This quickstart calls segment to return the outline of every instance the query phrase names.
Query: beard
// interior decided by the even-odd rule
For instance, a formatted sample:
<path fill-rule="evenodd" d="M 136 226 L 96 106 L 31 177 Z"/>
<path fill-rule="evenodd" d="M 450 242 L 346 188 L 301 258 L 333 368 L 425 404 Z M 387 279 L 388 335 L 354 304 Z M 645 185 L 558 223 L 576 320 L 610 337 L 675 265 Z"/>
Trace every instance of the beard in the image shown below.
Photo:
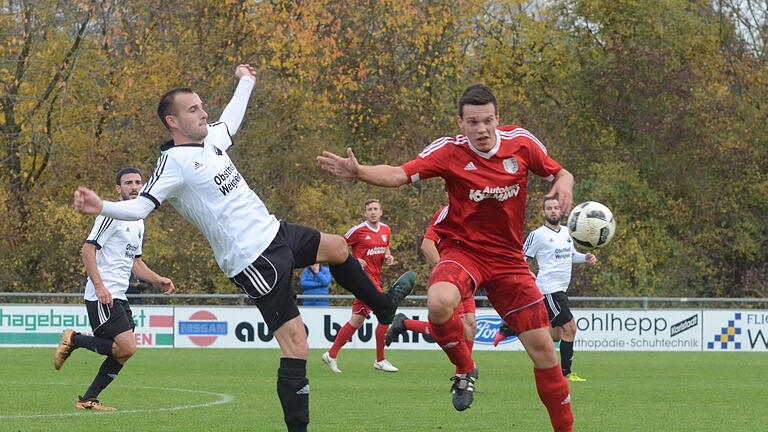
<path fill-rule="evenodd" d="M 560 220 L 560 217 L 556 217 L 558 218 L 545 218 L 548 223 L 552 225 L 558 225 Z"/>

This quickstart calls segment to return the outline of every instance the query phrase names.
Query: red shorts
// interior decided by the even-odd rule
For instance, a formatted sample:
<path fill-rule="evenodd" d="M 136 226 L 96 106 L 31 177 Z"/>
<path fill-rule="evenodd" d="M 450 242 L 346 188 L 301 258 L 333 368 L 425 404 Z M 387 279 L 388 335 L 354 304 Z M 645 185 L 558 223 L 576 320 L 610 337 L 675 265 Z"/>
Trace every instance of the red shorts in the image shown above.
<path fill-rule="evenodd" d="M 366 318 L 369 318 L 371 313 L 374 310 L 365 303 L 357 298 L 355 298 L 353 302 L 352 309 L 352 314 L 360 315 Z M 379 291 L 382 291 L 380 285 L 375 282 L 374 283 Z"/>
<path fill-rule="evenodd" d="M 441 251 L 441 261 L 434 267 L 429 282 L 430 286 L 438 282 L 448 282 L 458 287 L 461 295 L 462 304 L 473 297 L 474 292 L 481 287 L 485 288 L 489 301 L 499 315 L 517 335 L 525 331 L 549 326 L 547 311 L 542 302 L 543 298 L 525 262 L 519 263 L 511 259 L 480 258 L 470 252 L 460 248 L 444 247 Z"/>

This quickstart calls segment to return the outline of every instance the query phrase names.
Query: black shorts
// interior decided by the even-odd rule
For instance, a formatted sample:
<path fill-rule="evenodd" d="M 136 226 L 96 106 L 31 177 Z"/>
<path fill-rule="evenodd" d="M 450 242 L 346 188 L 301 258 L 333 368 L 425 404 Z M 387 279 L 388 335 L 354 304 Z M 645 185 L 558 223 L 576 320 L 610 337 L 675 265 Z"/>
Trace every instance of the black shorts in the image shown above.
<path fill-rule="evenodd" d="M 562 326 L 572 320 L 573 316 L 570 310 L 567 293 L 563 291 L 558 291 L 553 293 L 544 295 L 544 302 L 546 306 L 551 324 L 552 328 Z"/>
<path fill-rule="evenodd" d="M 118 299 L 113 299 L 113 305 L 110 309 L 109 305 L 101 304 L 97 301 L 85 301 L 90 324 L 92 328 L 94 336 L 109 339 L 114 339 L 114 337 L 126 331 L 135 329 L 135 323 L 132 316 L 132 312 L 129 304 L 126 300 Z"/>
<path fill-rule="evenodd" d="M 294 269 L 308 266 L 315 263 L 320 242 L 320 232 L 312 228 L 281 221 L 279 230 L 275 238 L 265 251 L 252 263 L 245 270 L 229 279 L 255 302 L 261 313 L 266 324 L 272 333 L 288 321 L 299 315 L 299 311 L 296 303 L 296 292 L 292 285 Z"/>

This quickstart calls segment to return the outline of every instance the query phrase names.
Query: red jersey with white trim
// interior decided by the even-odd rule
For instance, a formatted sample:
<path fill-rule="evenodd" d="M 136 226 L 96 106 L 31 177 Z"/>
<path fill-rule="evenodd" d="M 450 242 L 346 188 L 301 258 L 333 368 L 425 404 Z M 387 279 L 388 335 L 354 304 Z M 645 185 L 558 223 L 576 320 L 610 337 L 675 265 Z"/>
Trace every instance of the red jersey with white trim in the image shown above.
<path fill-rule="evenodd" d="M 433 228 L 443 243 L 450 242 L 480 255 L 496 258 L 512 259 L 515 266 L 528 269 L 522 251 L 523 229 L 529 171 L 552 182 L 562 167 L 547 155 L 546 149 L 537 138 L 525 129 L 515 126 L 503 126 L 496 129 L 497 145 L 486 153 L 472 147 L 466 135 L 440 138 L 428 146 L 413 160 L 401 165 L 411 183 L 434 176 L 444 178 L 449 198 L 449 209 L 445 219 Z"/>
<path fill-rule="evenodd" d="M 428 227 L 423 237 L 432 241 L 437 245 L 440 241 L 440 237 L 435 230 L 435 226 L 444 220 L 448 212 L 449 205 L 447 205 L 442 207 L 434 214 Z"/>
<path fill-rule="evenodd" d="M 366 263 L 364 270 L 375 283 L 380 287 L 381 272 L 384 259 L 390 243 L 391 232 L 389 226 L 380 222 L 377 229 L 373 229 L 367 222 L 363 222 L 351 228 L 344 236 L 348 244 L 352 249 L 352 255 L 356 258 L 363 259 Z"/>

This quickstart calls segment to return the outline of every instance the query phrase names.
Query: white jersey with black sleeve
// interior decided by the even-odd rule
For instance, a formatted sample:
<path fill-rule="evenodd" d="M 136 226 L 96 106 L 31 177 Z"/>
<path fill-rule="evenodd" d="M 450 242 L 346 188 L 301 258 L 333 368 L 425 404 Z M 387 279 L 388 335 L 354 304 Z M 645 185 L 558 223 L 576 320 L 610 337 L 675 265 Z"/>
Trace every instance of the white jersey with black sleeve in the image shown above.
<path fill-rule="evenodd" d="M 153 175 L 141 190 L 141 196 L 148 198 L 157 206 L 167 200 L 181 214 L 204 234 L 212 247 L 218 265 L 228 277 L 234 277 L 254 261 L 270 244 L 278 232 L 279 222 L 267 209 L 256 193 L 252 191 L 225 151 L 232 143 L 226 124 L 220 122 L 208 125 L 208 134 L 202 144 L 189 144 L 173 145 L 173 141 L 165 144 Z"/>
<path fill-rule="evenodd" d="M 536 279 L 536 283 L 543 295 L 559 291 L 565 292 L 569 286 L 574 255 L 584 256 L 575 250 L 573 243 L 568 231 L 567 227 L 560 225 L 557 231 L 545 225 L 533 231 L 529 234 L 524 244 L 523 251 L 527 259 L 535 258 L 539 269 Z"/>
<path fill-rule="evenodd" d="M 122 221 L 99 215 L 85 242 L 96 245 L 96 262 L 98 271 L 104 285 L 114 298 L 127 300 L 125 294 L 127 290 L 134 260 L 142 255 L 142 242 L 144 230 L 143 220 L 131 221 Z M 98 301 L 93 282 L 89 276 L 86 285 L 84 299 L 91 301 Z"/>

